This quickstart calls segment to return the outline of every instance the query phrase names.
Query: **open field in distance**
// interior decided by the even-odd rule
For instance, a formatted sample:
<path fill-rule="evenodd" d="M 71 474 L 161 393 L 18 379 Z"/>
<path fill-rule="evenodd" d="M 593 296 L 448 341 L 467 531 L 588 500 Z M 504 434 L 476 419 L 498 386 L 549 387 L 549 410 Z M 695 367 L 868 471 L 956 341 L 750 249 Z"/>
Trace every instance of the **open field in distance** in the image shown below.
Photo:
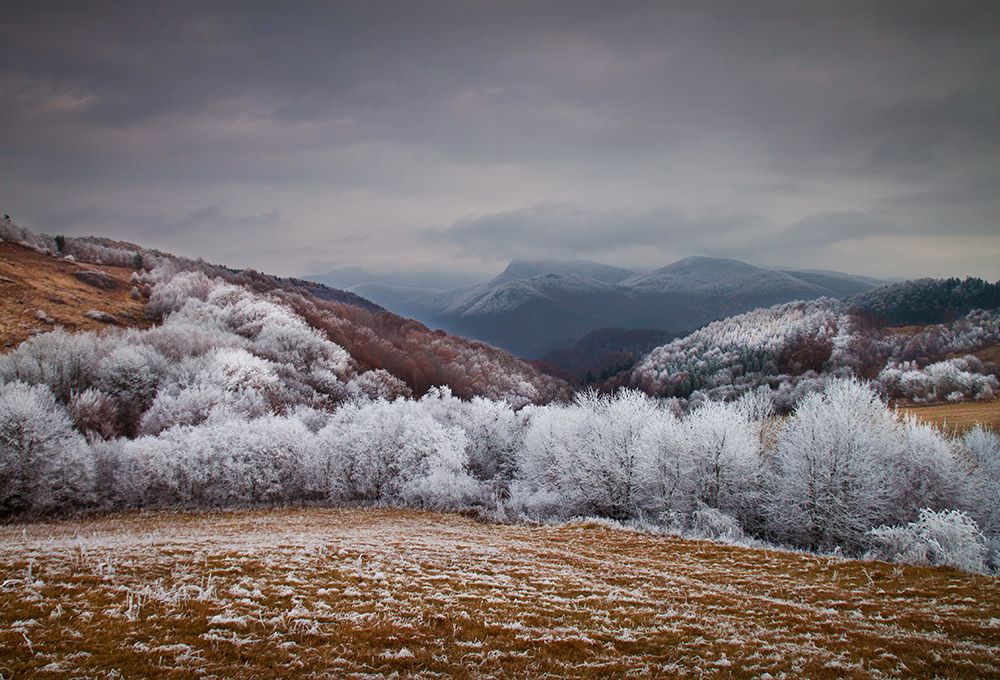
<path fill-rule="evenodd" d="M 595 523 L 550 527 L 490 525 L 453 515 L 382 509 L 294 509 L 191 514 L 143 513 L 0 527 L 0 672 L 6 678 L 358 677 L 394 673 L 432 677 L 531 677 L 553 674 L 589 677 L 691 674 L 708 677 L 947 677 L 997 677 L 1000 672 L 1000 580 L 939 568 L 919 568 L 744 548 L 608 529 Z"/>
<path fill-rule="evenodd" d="M 903 407 L 905 411 L 911 412 L 921 420 L 935 425 L 948 432 L 957 431 L 961 434 L 979 424 L 995 431 L 1000 431 L 1000 399 L 988 402 L 972 401 L 956 403 L 925 405 L 910 405 Z"/>

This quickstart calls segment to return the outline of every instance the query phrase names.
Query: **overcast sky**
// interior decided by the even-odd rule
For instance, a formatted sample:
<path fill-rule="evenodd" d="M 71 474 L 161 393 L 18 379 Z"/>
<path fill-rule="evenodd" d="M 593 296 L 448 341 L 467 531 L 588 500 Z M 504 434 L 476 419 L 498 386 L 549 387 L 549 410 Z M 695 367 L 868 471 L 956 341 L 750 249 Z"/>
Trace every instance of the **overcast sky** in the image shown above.
<path fill-rule="evenodd" d="M 994 2 L 567 2 L 413 2 L 52 3 L 6 2 L 0 17 L 0 210 L 37 231 L 105 235 L 227 264 L 286 274 L 312 273 L 347 265 L 493 272 L 512 257 L 581 257 L 626 266 L 656 267 L 693 254 L 728 256 L 763 264 L 837 269 L 878 276 L 974 274 L 1000 280 L 1000 3 Z"/>

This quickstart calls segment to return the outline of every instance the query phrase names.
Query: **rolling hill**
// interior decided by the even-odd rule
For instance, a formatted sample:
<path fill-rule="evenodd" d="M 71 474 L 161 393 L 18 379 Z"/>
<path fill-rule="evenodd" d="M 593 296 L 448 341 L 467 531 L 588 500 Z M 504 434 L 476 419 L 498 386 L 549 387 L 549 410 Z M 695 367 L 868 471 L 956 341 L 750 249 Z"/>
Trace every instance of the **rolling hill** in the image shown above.
<path fill-rule="evenodd" d="M 777 304 L 721 319 L 651 350 L 629 370 L 610 380 L 609 389 L 628 384 L 658 396 L 688 399 L 728 399 L 763 386 L 770 388 L 779 407 L 789 409 L 810 391 L 820 390 L 827 380 L 848 375 L 875 381 L 885 396 L 903 403 L 931 403 L 973 400 L 992 402 L 1000 392 L 1000 372 L 995 352 L 1000 342 L 1000 306 L 994 299 L 996 285 L 970 278 L 962 282 L 956 279 L 936 281 L 928 279 L 885 286 L 845 300 L 824 299 Z M 926 322 L 902 326 L 893 324 L 918 314 Z"/>
<path fill-rule="evenodd" d="M 145 329 L 160 321 L 160 312 L 147 306 L 150 291 L 181 272 L 200 273 L 212 280 L 229 283 L 293 309 L 315 333 L 345 348 L 360 373 L 384 370 L 419 396 L 435 385 L 447 386 L 463 398 L 519 393 L 532 402 L 568 397 L 569 386 L 497 348 L 426 328 L 423 324 L 397 315 L 356 294 L 302 279 L 277 277 L 247 269 L 237 269 L 188 259 L 133 244 L 92 237 L 64 239 L 60 254 L 54 237 L 32 233 L 8 219 L 0 220 L 0 345 L 9 349 L 34 336 L 57 327 L 73 330 L 98 330 L 114 327 Z"/>

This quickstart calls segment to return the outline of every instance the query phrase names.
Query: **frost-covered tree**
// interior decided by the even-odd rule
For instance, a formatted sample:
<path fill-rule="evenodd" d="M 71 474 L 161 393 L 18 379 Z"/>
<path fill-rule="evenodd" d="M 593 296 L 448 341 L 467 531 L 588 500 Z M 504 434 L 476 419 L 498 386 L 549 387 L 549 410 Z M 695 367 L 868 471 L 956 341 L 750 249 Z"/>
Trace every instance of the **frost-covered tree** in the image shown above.
<path fill-rule="evenodd" d="M 144 436 L 134 439 L 120 438 L 107 441 L 95 442 L 93 446 L 97 473 L 97 488 L 101 504 L 109 508 L 168 507 L 195 505 L 189 488 L 182 488 L 183 476 L 181 466 L 186 463 L 182 452 L 178 453 L 175 442 L 152 436 Z"/>
<path fill-rule="evenodd" d="M 75 431 L 63 408 L 58 404 L 47 387 L 11 382 L 0 386 L 0 513 L 5 515 L 32 511 L 73 510 L 84 507 L 92 501 L 94 478 L 94 463 L 92 453 L 81 436 Z"/>
<path fill-rule="evenodd" d="M 832 381 L 821 394 L 810 395 L 801 402 L 779 437 L 774 457 L 769 517 L 772 534 L 780 540 L 815 549 L 831 549 L 838 546 L 853 551 L 863 547 L 867 530 L 880 523 L 891 496 L 887 465 L 899 424 L 870 386 L 852 379 Z"/>
<path fill-rule="evenodd" d="M 523 432 L 522 419 L 506 401 L 497 401 L 476 397 L 469 401 L 456 398 L 447 387 L 431 389 L 420 401 L 421 406 L 438 422 L 448 427 L 459 427 L 466 435 L 466 450 L 469 472 L 479 480 L 496 482 L 498 494 L 505 494 L 504 484 L 513 478 L 517 463 L 516 458 L 522 444 Z"/>
<path fill-rule="evenodd" d="M 468 474 L 465 436 L 459 429 L 442 426 L 415 402 L 398 400 L 393 402 L 380 401 L 346 404 L 335 413 L 329 424 L 318 433 L 320 462 L 317 474 L 325 478 L 329 497 L 334 500 L 416 505 L 420 507 L 458 507 L 475 499 L 479 488 Z"/>
<path fill-rule="evenodd" d="M 268 504 L 309 500 L 315 491 L 313 467 L 316 459 L 315 438 L 298 419 L 269 416 L 250 421 L 237 418 L 193 426 L 179 426 L 166 430 L 155 437 L 148 436 L 98 446 L 98 455 L 103 485 L 112 505 L 123 507 L 185 505 L 204 507 Z"/>
<path fill-rule="evenodd" d="M 174 445 L 175 454 L 182 468 L 177 472 L 183 477 L 178 487 L 197 505 L 224 506 L 298 501 L 304 500 L 309 483 L 308 466 L 313 457 L 313 437 L 297 419 L 266 417 L 251 421 L 232 419 L 195 428 L 180 427 L 165 431 L 160 437 Z"/>
<path fill-rule="evenodd" d="M 365 372 L 351 379 L 346 386 L 346 394 L 353 398 L 368 399 L 380 399 L 391 400 L 402 397 L 412 397 L 412 392 L 405 383 L 383 369 L 376 369 Z"/>
<path fill-rule="evenodd" d="M 60 326 L 50 332 L 39 334 L 23 342 L 12 352 L 0 357 L 0 380 L 21 381 L 31 384 L 48 386 L 57 399 L 67 402 L 73 393 L 82 391 L 92 386 L 97 378 L 100 361 L 117 340 L 117 334 L 102 336 L 92 333 L 68 333 Z"/>
<path fill-rule="evenodd" d="M 976 503 L 970 503 L 970 512 L 988 536 L 992 536 L 997 549 L 1000 549 L 1000 434 L 978 425 L 964 435 L 961 441 L 962 447 L 969 458 L 972 469 L 971 476 L 970 492 Z"/>
<path fill-rule="evenodd" d="M 113 398 L 101 390 L 94 388 L 90 388 L 72 395 L 66 408 L 77 429 L 91 441 L 96 438 L 109 439 L 116 435 L 117 408 Z"/>
<path fill-rule="evenodd" d="M 167 361 L 153 348 L 145 345 L 123 344 L 102 359 L 98 365 L 96 386 L 115 400 L 118 430 L 132 437 L 137 432 L 141 415 L 151 404 L 156 395 L 161 376 L 166 372 Z"/>
<path fill-rule="evenodd" d="M 648 496 L 661 480 L 656 479 L 658 450 L 651 435 L 659 418 L 674 418 L 671 413 L 663 411 L 655 402 L 639 392 L 626 390 L 613 397 L 602 396 L 591 392 L 579 396 L 572 406 L 539 410 L 531 415 L 520 470 L 522 478 L 538 495 L 538 500 L 544 503 L 553 493 L 558 495 L 566 514 L 593 514 L 623 519 L 637 516 L 650 505 L 660 505 Z"/>
<path fill-rule="evenodd" d="M 646 492 L 644 502 L 646 512 L 651 516 L 667 524 L 680 526 L 686 523 L 686 518 L 698 509 L 696 452 L 688 439 L 686 425 L 670 409 L 661 409 L 643 433 L 647 447 L 649 468 L 646 474 Z"/>
<path fill-rule="evenodd" d="M 886 513 L 879 521 L 888 524 L 901 524 L 914 521 L 921 509 L 928 508 L 935 511 L 967 507 L 975 496 L 968 487 L 969 473 L 956 456 L 956 447 L 936 429 L 911 416 L 903 419 L 889 447 L 889 457 L 886 461 L 888 490 L 890 495 Z"/>
<path fill-rule="evenodd" d="M 749 418 L 745 410 L 725 403 L 709 402 L 689 415 L 684 421 L 686 443 L 690 451 L 689 458 L 693 464 L 692 474 L 696 498 L 699 504 L 736 516 L 748 515 L 757 499 L 753 497 L 760 484 L 761 463 L 759 426 Z"/>

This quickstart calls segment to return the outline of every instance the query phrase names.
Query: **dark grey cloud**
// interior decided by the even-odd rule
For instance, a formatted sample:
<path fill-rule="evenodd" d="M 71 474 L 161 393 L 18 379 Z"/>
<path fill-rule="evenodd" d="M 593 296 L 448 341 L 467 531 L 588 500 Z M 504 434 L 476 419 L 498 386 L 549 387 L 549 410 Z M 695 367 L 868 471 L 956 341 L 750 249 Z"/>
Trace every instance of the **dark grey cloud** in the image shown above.
<path fill-rule="evenodd" d="M 976 264 L 979 253 L 1000 251 L 997 194 L 1000 167 L 1000 4 L 984 2 L 543 2 L 462 1 L 286 3 L 234 0 L 222 2 L 18 2 L 0 14 L 0 195 L 4 210 L 36 228 L 77 233 L 102 228 L 159 246 L 201 248 L 226 261 L 232 232 L 253 227 L 260 246 L 247 266 L 301 272 L 295 249 L 339 243 L 338 263 L 491 268 L 509 254 L 667 258 L 700 252 L 851 268 L 850 249 L 863 242 L 865 255 L 904 241 L 906 258 L 856 259 L 870 274 L 977 273 L 1000 278 L 1000 264 Z"/>
<path fill-rule="evenodd" d="M 835 243 L 867 238 L 874 235 L 895 233 L 897 229 L 893 223 L 870 214 L 853 211 L 839 211 L 814 214 L 800 220 L 795 224 L 779 232 L 768 239 L 770 247 L 779 247 L 783 245 L 790 247 L 823 247 Z"/>
<path fill-rule="evenodd" d="M 748 231 L 764 227 L 765 223 L 760 217 L 751 215 L 688 215 L 675 208 L 636 212 L 619 210 L 591 211 L 569 204 L 546 204 L 523 209 L 462 219 L 444 230 L 428 230 L 426 238 L 435 243 L 457 248 L 460 254 L 488 260 L 501 261 L 516 258 L 537 258 L 540 252 L 567 258 L 586 257 L 620 260 L 634 256 L 635 249 L 652 249 L 658 254 L 675 249 L 678 242 L 711 254 L 729 254 L 739 249 Z"/>

